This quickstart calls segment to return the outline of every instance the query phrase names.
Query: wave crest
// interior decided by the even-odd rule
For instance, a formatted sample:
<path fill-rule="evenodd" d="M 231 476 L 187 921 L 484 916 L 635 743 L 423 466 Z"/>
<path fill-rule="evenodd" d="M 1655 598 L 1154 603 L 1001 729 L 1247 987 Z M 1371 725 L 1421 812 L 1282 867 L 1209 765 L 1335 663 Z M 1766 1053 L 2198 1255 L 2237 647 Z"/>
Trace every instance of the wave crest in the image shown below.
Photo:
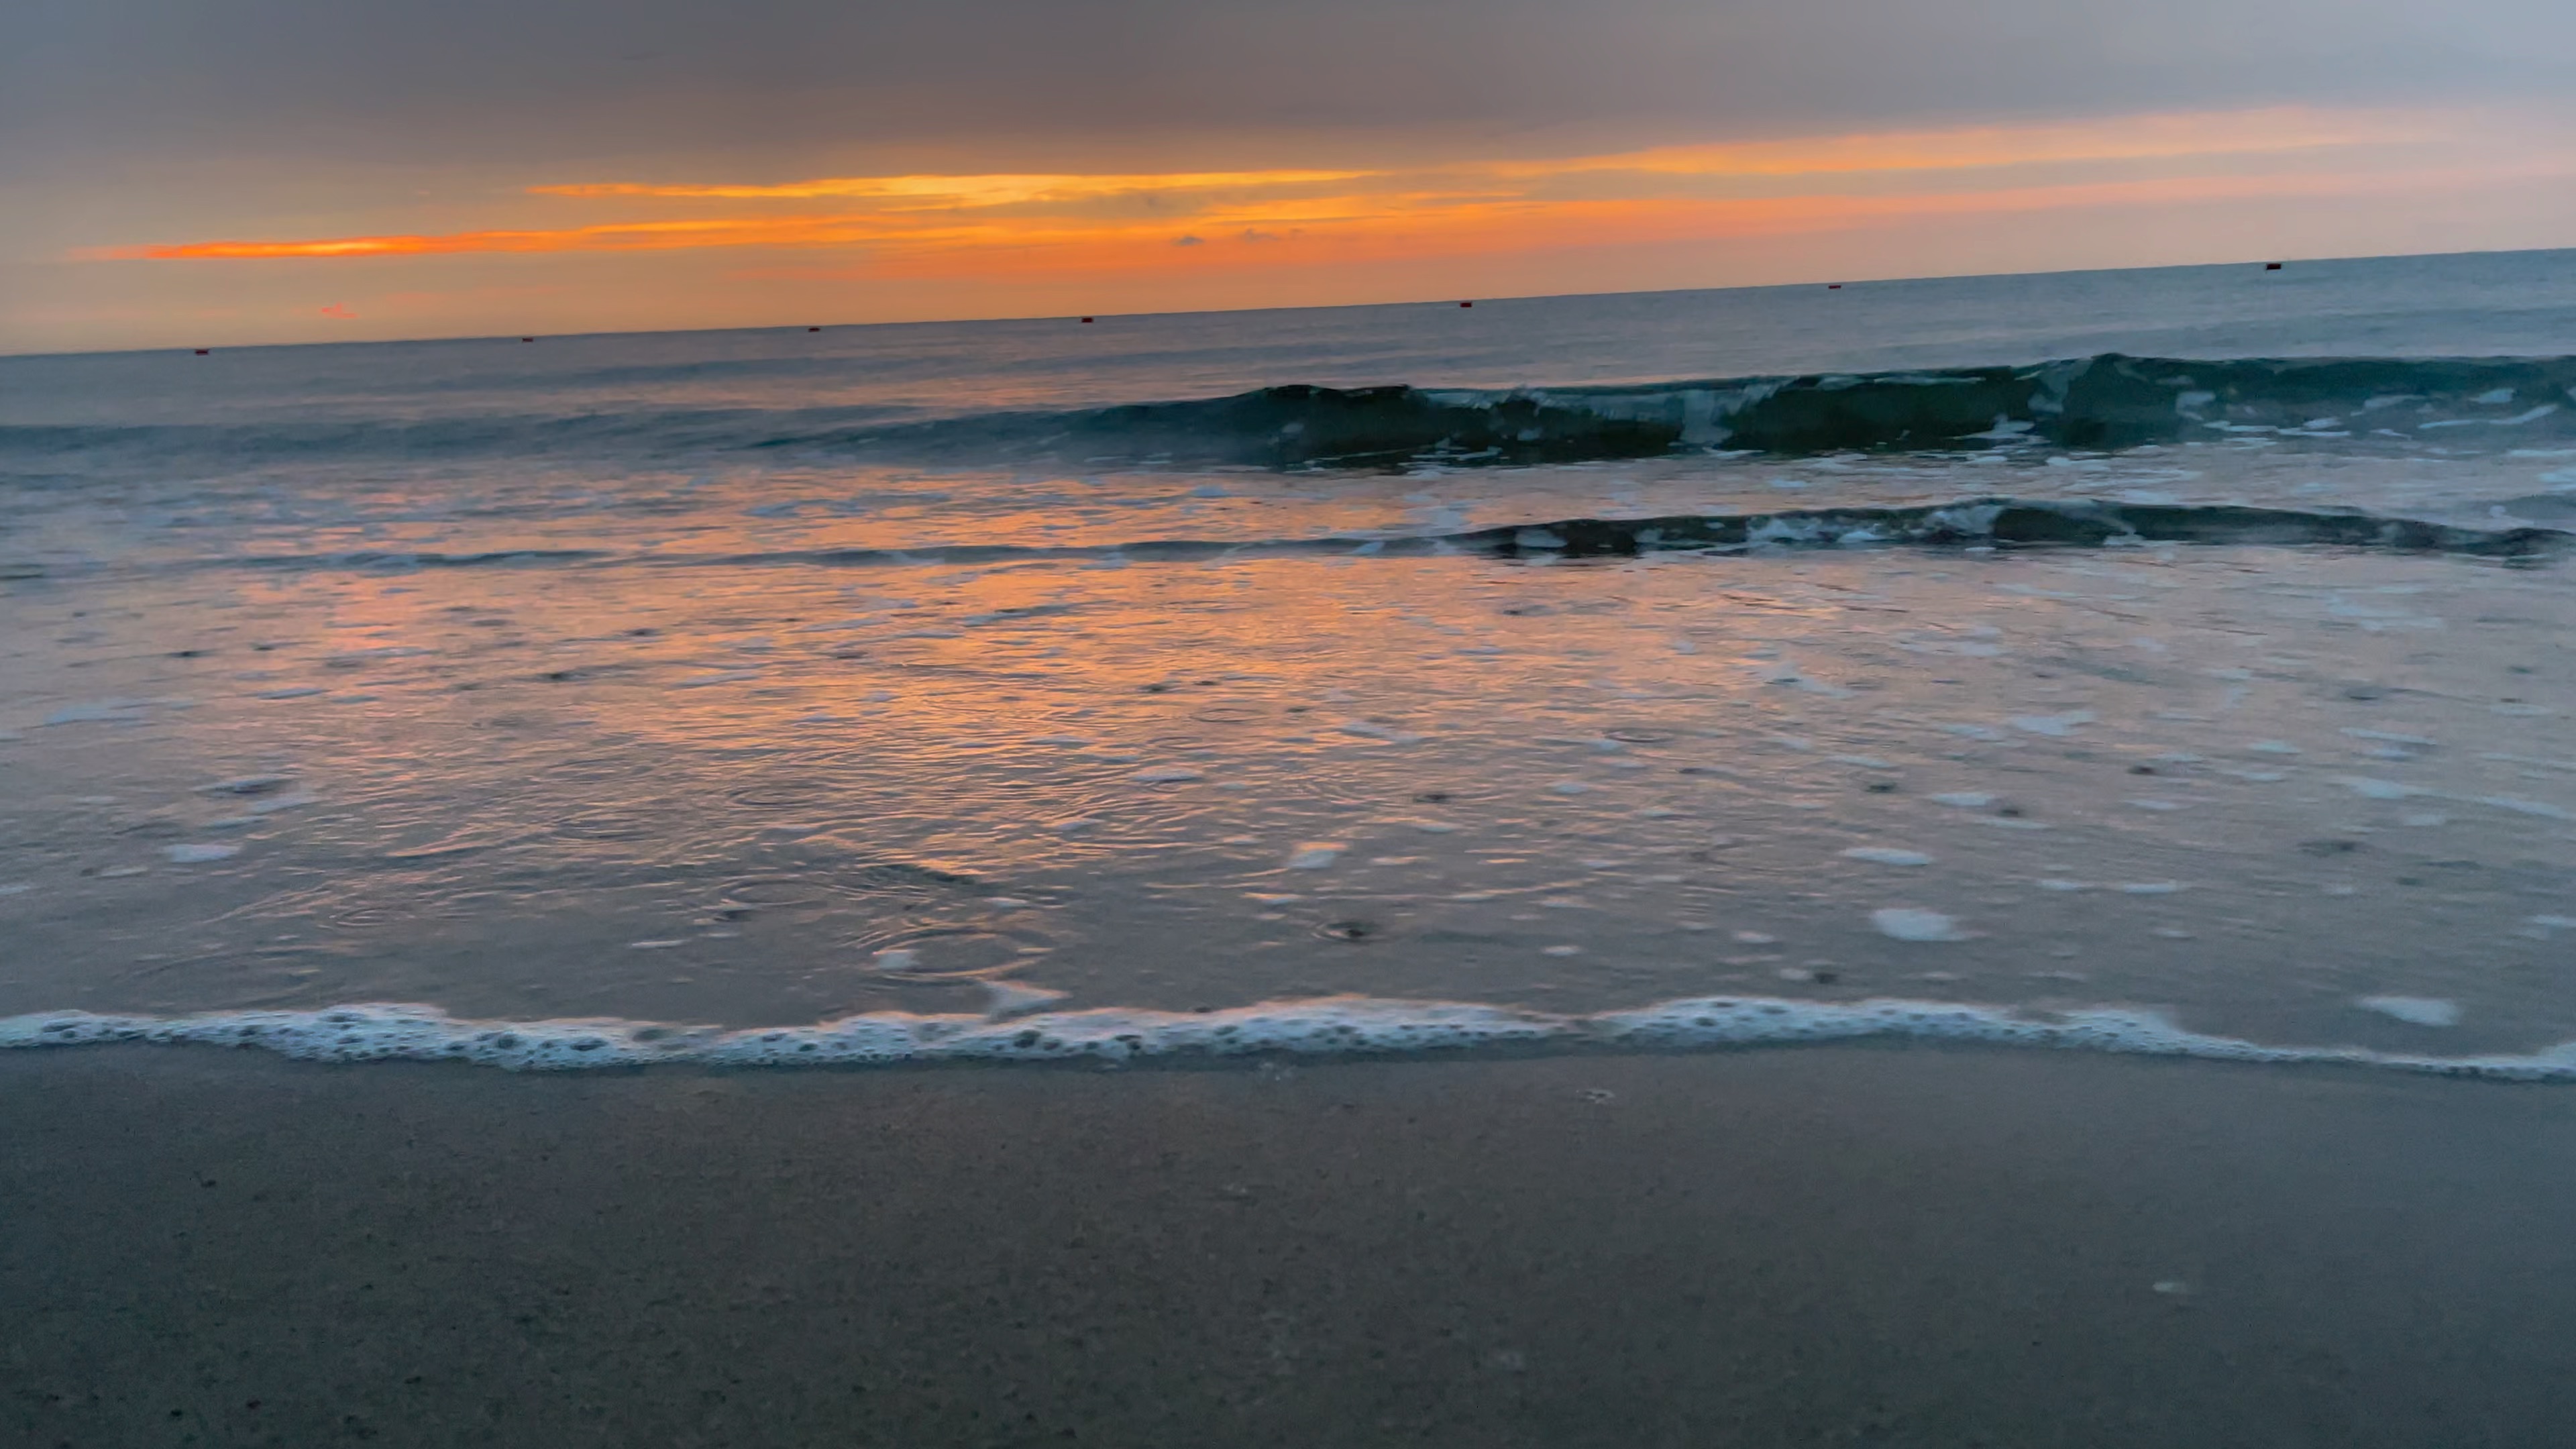
<path fill-rule="evenodd" d="M 1237 539 L 1146 538 L 1099 545 L 929 544 L 898 548 L 844 547 L 713 554 L 659 550 L 648 554 L 579 549 L 460 552 L 368 550 L 201 558 L 189 568 L 400 573 L 428 569 L 637 567 L 894 567 L 1110 559 L 1131 563 L 1197 563 L 1236 558 L 1353 555 L 1393 558 L 1467 554 L 1501 557 L 1628 557 L 1660 552 L 1879 547 L 2116 548 L 2158 544 L 2349 548 L 2543 562 L 2576 548 L 2576 532 L 2536 525 L 2475 528 L 2355 511 L 2315 511 L 2231 505 L 2154 505 L 1997 497 L 1912 507 L 1844 508 L 1626 518 L 1579 517 L 1508 524 L 1456 532 Z M 0 563 L 0 578 L 48 577 L 46 565 Z"/>
<path fill-rule="evenodd" d="M 1973 449 L 2032 445 L 2099 450 L 2196 439 L 2276 438 L 2317 446 L 2416 443 L 2471 450 L 2576 434 L 2576 357 L 2456 359 L 2179 359 L 2107 355 L 2018 366 L 1680 381 L 1629 386 L 1496 390 L 1407 385 L 1348 388 L 1290 384 L 1210 399 L 1134 403 L 1061 412 L 990 412 L 934 419 L 906 418 L 884 408 L 700 409 L 278 424 L 0 427 L 0 458 L 59 459 L 74 454 L 227 456 L 250 462 L 346 456 L 432 458 L 489 454 L 660 456 L 814 450 L 971 465 L 1045 461 L 1369 467 L 1433 460 L 1455 464 L 1519 464 L 1636 458 L 1707 449 L 1784 453 Z"/>

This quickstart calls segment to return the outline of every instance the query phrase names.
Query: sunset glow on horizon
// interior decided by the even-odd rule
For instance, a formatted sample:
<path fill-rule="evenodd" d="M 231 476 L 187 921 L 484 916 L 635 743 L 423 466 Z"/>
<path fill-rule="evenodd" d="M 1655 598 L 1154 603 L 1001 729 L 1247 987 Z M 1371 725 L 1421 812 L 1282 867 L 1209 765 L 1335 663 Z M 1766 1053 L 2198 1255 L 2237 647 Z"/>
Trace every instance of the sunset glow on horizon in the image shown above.
<path fill-rule="evenodd" d="M 353 95 L 315 112 L 284 82 L 245 84 L 160 121 L 153 147 L 212 148 L 198 162 L 71 164 L 19 188 L 0 225 L 0 350 L 710 326 L 1212 309 L 1757 283 L 2576 244 L 2576 112 L 2550 91 L 2155 80 L 2136 51 L 2093 55 L 2101 85 L 2064 90 L 2042 69 L 1991 69 L 1963 34 L 1921 30 L 1893 0 L 1836 0 L 1880 16 L 1860 49 L 1823 16 L 1762 21 L 1635 0 L 1525 33 L 1444 33 L 1362 18 L 1319 71 L 1315 29 L 1225 1 L 1173 35 L 1194 62 L 1066 38 L 1065 67 L 1025 69 L 1057 41 L 991 52 L 976 40 L 998 18 L 924 13 L 870 59 L 758 84 L 728 70 L 732 32 L 707 30 L 647 79 L 567 49 L 541 88 L 510 90 L 394 65 L 382 109 Z M 1931 102 L 1907 88 L 1916 49 L 1963 66 Z M 844 22 L 797 0 L 766 0 L 818 35 Z M 2270 36 L 2276 61 L 2309 41 L 2294 27 Z M 208 63 L 202 48 L 165 57 L 175 76 Z M 222 62 L 247 77 L 273 62 L 248 51 Z M 292 112 L 313 118 L 291 133 L 259 129 Z M 2383 35 L 2390 65 L 2417 42 Z"/>
<path fill-rule="evenodd" d="M 1226 172 L 832 177 L 777 183 L 553 183 L 524 188 L 531 197 L 640 204 L 718 201 L 868 203 L 865 209 L 624 220 L 550 228 L 168 243 L 105 249 L 100 255 L 118 260 L 268 260 L 490 253 L 771 247 L 859 248 L 916 262 L 928 254 L 1080 251 L 1094 265 L 1171 265 L 1154 247 L 1194 248 L 1228 238 L 1259 243 L 1311 237 L 1401 249 L 1404 243 L 1482 251 L 1577 240 L 1585 225 L 1643 227 L 1653 236 L 1724 235 L 1739 227 L 1834 226 L 1861 217 L 2034 209 L 2142 194 L 2165 199 L 2244 194 L 2247 182 L 2228 163 L 2298 161 L 2338 150 L 2412 142 L 2441 134 L 2440 117 L 2277 108 L 2257 112 L 2150 116 L 2068 125 L 1805 138 L 1757 143 L 1672 146 L 1618 154 L 1380 170 L 1281 169 Z M 2210 175 L 1952 188 L 1945 184 L 1961 172 L 2017 173 L 2058 164 L 2196 162 Z M 2272 184 L 2314 190 L 2314 178 L 2293 174 Z"/>
<path fill-rule="evenodd" d="M 1474 161 L 1444 167 L 830 177 L 780 182 L 557 182 L 524 187 L 523 194 L 557 206 L 691 212 L 549 226 L 165 243 L 100 250 L 109 260 L 318 262 L 513 254 L 770 250 L 827 257 L 806 275 L 971 280 L 1088 274 L 1183 275 L 1531 252 L 1601 241 L 1684 242 L 2102 206 L 2187 206 L 2231 199 L 2370 194 L 2441 184 L 2457 167 L 2389 169 L 2389 154 L 2456 134 L 2459 119 L 2429 113 L 2270 110 L 2128 117 L 2086 122 L 1676 146 L 1592 156 Z"/>

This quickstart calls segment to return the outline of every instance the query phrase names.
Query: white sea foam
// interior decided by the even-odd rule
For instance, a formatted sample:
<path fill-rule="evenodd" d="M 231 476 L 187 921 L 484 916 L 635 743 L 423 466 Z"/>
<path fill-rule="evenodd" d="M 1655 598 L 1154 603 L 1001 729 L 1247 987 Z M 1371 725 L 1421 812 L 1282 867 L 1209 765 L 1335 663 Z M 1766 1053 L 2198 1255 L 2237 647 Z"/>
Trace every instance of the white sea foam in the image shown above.
<path fill-rule="evenodd" d="M 2408 1024 L 2431 1027 L 2447 1027 L 2457 1024 L 2461 1017 L 2461 1009 L 2454 1003 L 2445 999 L 2389 995 L 2363 997 L 2357 1004 L 2364 1008 Z"/>
<path fill-rule="evenodd" d="M 2071 734 L 2074 729 L 2094 722 L 2096 717 L 2092 711 L 2075 711 L 2068 713 L 2044 716 L 2036 715 L 2014 717 L 2008 721 L 2013 727 L 2030 733 L 2061 737 Z"/>
<path fill-rule="evenodd" d="M 2576 1082 L 2576 1041 L 2525 1054 L 2449 1056 L 2386 1052 L 2346 1045 L 2276 1045 L 2191 1031 L 2152 1009 L 2106 1006 L 2042 1013 L 1985 1005 L 1887 998 L 1841 1003 L 1747 996 L 1686 999 L 1588 1015 L 1563 1015 L 1484 1004 L 1345 996 L 1275 1002 L 1202 1013 L 1109 1009 L 1018 1016 L 865 1014 L 802 1026 L 738 1029 L 602 1018 L 513 1022 L 455 1018 L 430 1005 L 364 1004 L 309 1011 L 240 1011 L 169 1017 L 60 1012 L 0 1018 L 0 1049 L 123 1043 L 258 1047 L 292 1058 L 341 1062 L 454 1060 L 514 1070 L 567 1070 L 682 1062 L 727 1067 L 1107 1060 L 1274 1055 L 1347 1056 L 1489 1049 L 1572 1051 L 1708 1050 L 1879 1037 L 2287 1064 L 2319 1063 L 2510 1080 Z"/>
<path fill-rule="evenodd" d="M 1872 847 L 1854 847 L 1840 852 L 1844 858 L 1863 862 L 1904 867 L 1924 866 L 1931 863 L 1932 857 L 1921 852 L 1894 848 Z"/>
<path fill-rule="evenodd" d="M 2576 819 L 2576 815 L 2561 807 L 2545 802 L 2513 797 L 2490 797 L 2473 797 L 2473 802 L 2516 813 L 2554 820 Z"/>
<path fill-rule="evenodd" d="M 1964 939 L 1954 919 L 1938 912 L 1918 908 L 1897 907 L 1874 910 L 1870 918 L 1876 929 L 1892 939 L 1913 942 L 1944 942 Z"/>
<path fill-rule="evenodd" d="M 1025 1015 L 1065 998 L 1065 992 L 1007 981 L 987 980 L 982 983 L 987 993 L 987 1019 L 997 1021 Z"/>

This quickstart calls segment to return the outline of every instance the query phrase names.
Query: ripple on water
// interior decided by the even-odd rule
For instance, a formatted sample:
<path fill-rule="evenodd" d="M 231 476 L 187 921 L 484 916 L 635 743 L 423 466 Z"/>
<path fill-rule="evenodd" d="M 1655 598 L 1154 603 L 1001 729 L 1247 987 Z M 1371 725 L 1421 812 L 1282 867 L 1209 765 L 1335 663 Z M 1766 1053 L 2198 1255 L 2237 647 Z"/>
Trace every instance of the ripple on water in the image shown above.
<path fill-rule="evenodd" d="M 416 913 L 398 909 L 381 903 L 360 902 L 323 910 L 315 918 L 325 928 L 344 931 L 370 931 L 418 921 Z"/>
<path fill-rule="evenodd" d="M 848 804 L 849 792 L 824 782 L 800 780 L 769 780 L 748 785 L 726 792 L 724 799 L 735 806 L 756 811 L 813 812 Z"/>
<path fill-rule="evenodd" d="M 879 862 L 851 867 L 843 867 L 826 872 L 821 878 L 826 885 L 845 894 L 874 896 L 897 895 L 924 897 L 953 897 L 974 894 L 980 887 L 975 877 L 930 866 L 903 862 Z"/>
<path fill-rule="evenodd" d="M 867 956 L 871 968 L 890 978 L 917 981 L 973 980 L 1002 976 L 1027 966 L 1052 949 L 1054 943 L 1043 934 L 1029 930 L 976 925 L 939 925 L 873 934 L 855 939 L 851 944 Z"/>
<path fill-rule="evenodd" d="M 820 860 L 807 869 L 764 872 L 727 879 L 717 890 L 719 908 L 763 909 L 820 905 L 838 901 L 894 899 L 909 902 L 969 902 L 985 892 L 985 885 L 972 876 L 921 864 L 881 861 L 855 864 Z"/>
<path fill-rule="evenodd" d="M 327 931 L 362 934 L 395 930 L 416 931 L 434 927 L 439 923 L 469 919 L 477 914 L 477 902 L 461 901 L 442 886 L 425 882 L 370 882 L 356 891 L 337 886 L 274 896 L 225 919 L 307 920 Z"/>
<path fill-rule="evenodd" d="M 719 893 L 719 905 L 724 908 L 755 908 L 809 905 L 832 898 L 835 894 L 815 878 L 804 876 L 757 876 L 740 878 L 725 882 Z"/>
<path fill-rule="evenodd" d="M 1318 924 L 1312 928 L 1312 934 L 1325 939 L 1354 943 L 1373 940 L 1384 934 L 1384 927 L 1374 922 L 1358 919 L 1347 919 Z"/>
<path fill-rule="evenodd" d="M 577 813 L 563 818 L 552 825 L 552 834 L 581 840 L 618 842 L 645 839 L 664 833 L 671 823 L 668 817 L 637 811 L 603 809 Z"/>

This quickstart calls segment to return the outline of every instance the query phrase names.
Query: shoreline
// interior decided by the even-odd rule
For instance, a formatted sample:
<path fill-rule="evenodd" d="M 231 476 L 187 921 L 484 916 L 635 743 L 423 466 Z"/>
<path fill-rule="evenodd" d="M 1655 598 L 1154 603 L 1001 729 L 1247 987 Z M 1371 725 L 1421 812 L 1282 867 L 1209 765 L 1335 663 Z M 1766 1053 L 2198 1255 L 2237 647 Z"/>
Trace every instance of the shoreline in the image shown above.
<path fill-rule="evenodd" d="M 2576 1393 L 2553 1346 L 2576 1336 L 2576 1253 L 2562 1210 L 2576 1177 L 2576 1108 L 2548 1090 L 2381 1072 L 1876 1042 L 1757 1052 L 1279 1063 L 1234 1070 L 485 1072 L 454 1064 L 296 1062 L 254 1052 L 0 1052 L 0 1297 L 15 1322 L 0 1356 L 0 1428 L 33 1444 L 1030 1444 L 1045 1443 L 2398 1445 L 2550 1442 L 2576 1429 Z"/>
<path fill-rule="evenodd" d="M 1189 1013 L 1125 1007 L 1007 1014 L 860 1013 L 800 1026 L 724 1027 L 601 1017 L 506 1021 L 455 1017 L 432 1005 L 369 1002 L 304 1010 L 258 1009 L 165 1016 L 59 1011 L 0 1017 L 0 1052 L 138 1044 L 249 1049 L 295 1060 L 348 1064 L 455 1062 L 544 1075 L 688 1065 L 708 1069 L 907 1069 L 947 1063 L 1137 1065 L 1238 1062 L 1273 1056 L 1310 1063 L 1685 1054 L 1861 1042 L 1939 1044 L 1993 1049 L 2066 1051 L 2268 1065 L 2361 1068 L 2407 1074 L 2524 1082 L 2576 1082 L 2576 1040 L 2529 1049 L 2440 1055 L 2359 1045 L 2286 1045 L 2189 1030 L 2158 1009 L 2105 1005 L 2048 1009 L 1895 997 L 1838 1001 L 1759 996 L 1689 998 L 1586 1013 L 1560 1013 L 1519 1005 L 1343 995 L 1276 1000 Z M 2380 996 L 2357 1004 L 2408 1026 L 2378 1032 L 2384 1041 L 2456 1022 L 2456 1006 L 2443 999 Z"/>

